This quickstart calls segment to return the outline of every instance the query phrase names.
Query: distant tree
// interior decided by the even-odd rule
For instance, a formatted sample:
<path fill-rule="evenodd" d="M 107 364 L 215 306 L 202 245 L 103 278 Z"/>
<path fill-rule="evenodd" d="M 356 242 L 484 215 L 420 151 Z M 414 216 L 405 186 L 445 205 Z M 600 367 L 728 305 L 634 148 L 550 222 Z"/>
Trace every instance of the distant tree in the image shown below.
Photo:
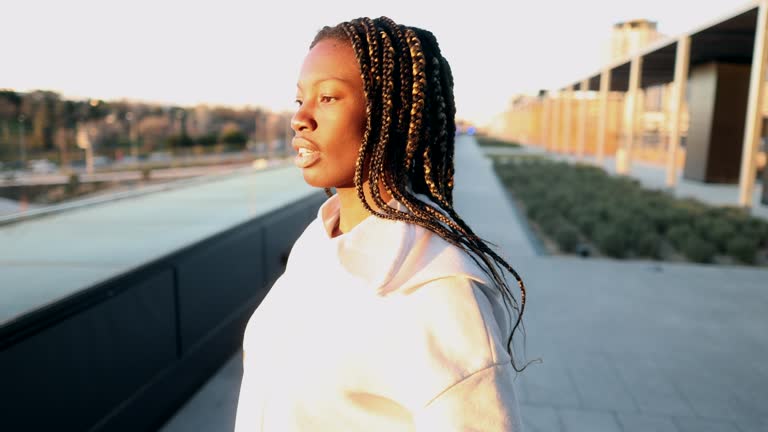
<path fill-rule="evenodd" d="M 5 158 L 12 154 L 14 147 L 12 143 L 12 130 L 16 131 L 18 124 L 18 117 L 22 100 L 20 95 L 12 90 L 0 89 L 0 158 Z"/>
<path fill-rule="evenodd" d="M 12 90 L 4 89 L 0 89 L 0 118 L 10 120 L 15 120 L 18 116 L 22 101 L 21 95 Z"/>
<path fill-rule="evenodd" d="M 217 134 L 213 133 L 209 133 L 200 136 L 195 139 L 195 140 L 198 145 L 205 146 L 212 146 L 218 143 L 218 138 Z"/>
<path fill-rule="evenodd" d="M 46 150 L 53 148 L 53 126 L 52 115 L 48 104 L 44 101 L 36 106 L 33 119 L 33 123 L 32 140 L 30 144 L 30 147 Z"/>
<path fill-rule="evenodd" d="M 110 112 L 110 108 L 108 104 L 102 100 L 98 99 L 91 99 L 87 106 L 87 120 L 97 120 L 102 119 L 107 116 Z"/>
<path fill-rule="evenodd" d="M 239 146 L 244 147 L 247 141 L 247 136 L 239 130 L 237 131 L 232 131 L 228 133 L 222 135 L 221 141 L 227 144 Z"/>
<path fill-rule="evenodd" d="M 247 141 L 247 136 L 243 132 L 240 127 L 236 122 L 227 122 L 222 128 L 220 134 L 220 141 L 226 144 L 244 147 Z"/>
<path fill-rule="evenodd" d="M 166 138 L 166 145 L 173 149 L 184 148 L 192 147 L 196 142 L 188 135 L 184 134 L 178 135 L 180 134 L 174 134 Z"/>

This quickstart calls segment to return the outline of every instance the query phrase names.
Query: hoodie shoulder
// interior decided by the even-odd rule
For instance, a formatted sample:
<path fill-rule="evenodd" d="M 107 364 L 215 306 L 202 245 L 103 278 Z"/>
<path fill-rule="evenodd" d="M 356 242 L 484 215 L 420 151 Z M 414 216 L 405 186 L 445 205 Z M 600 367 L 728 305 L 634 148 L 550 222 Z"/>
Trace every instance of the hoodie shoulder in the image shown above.
<path fill-rule="evenodd" d="M 409 246 L 403 253 L 399 267 L 390 280 L 380 288 L 380 294 L 391 293 L 397 291 L 405 294 L 429 282 L 441 279 L 458 277 L 471 280 L 481 285 L 488 285 L 488 276 L 466 251 L 452 244 L 438 235 L 423 227 L 415 225 L 408 224 L 411 232 Z"/>

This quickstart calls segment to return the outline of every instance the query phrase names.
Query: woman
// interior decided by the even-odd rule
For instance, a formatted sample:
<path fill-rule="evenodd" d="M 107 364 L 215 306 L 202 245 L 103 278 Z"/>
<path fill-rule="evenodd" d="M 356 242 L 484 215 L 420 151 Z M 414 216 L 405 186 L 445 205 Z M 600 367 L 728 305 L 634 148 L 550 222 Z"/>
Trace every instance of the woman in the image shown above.
<path fill-rule="evenodd" d="M 293 118 L 295 161 L 308 185 L 325 188 L 329 197 L 291 251 L 286 270 L 250 319 L 244 337 L 244 372 L 237 415 L 237 431 L 520 431 L 521 426 L 512 379 L 517 368 L 509 345 L 521 319 L 525 302 L 525 288 L 513 269 L 472 232 L 452 207 L 455 113 L 451 70 L 431 32 L 398 24 L 384 17 L 374 20 L 363 18 L 322 29 L 315 38 L 301 68 L 297 89 L 297 111 Z M 518 279 L 522 301 L 519 311 L 501 270 L 508 270 Z M 509 306 L 519 313 L 513 326 Z"/>

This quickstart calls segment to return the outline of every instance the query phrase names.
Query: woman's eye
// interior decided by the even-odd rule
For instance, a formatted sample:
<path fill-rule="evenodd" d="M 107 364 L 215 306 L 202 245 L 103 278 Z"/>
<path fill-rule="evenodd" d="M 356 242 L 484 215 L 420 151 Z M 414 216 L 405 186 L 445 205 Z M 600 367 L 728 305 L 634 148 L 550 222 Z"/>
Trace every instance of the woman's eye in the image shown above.
<path fill-rule="evenodd" d="M 302 105 L 302 101 L 300 99 L 296 99 L 295 102 L 298 106 L 301 106 Z"/>
<path fill-rule="evenodd" d="M 337 99 L 336 98 L 331 96 L 329 96 L 325 95 L 320 97 L 321 102 L 326 103 L 327 103 Z"/>

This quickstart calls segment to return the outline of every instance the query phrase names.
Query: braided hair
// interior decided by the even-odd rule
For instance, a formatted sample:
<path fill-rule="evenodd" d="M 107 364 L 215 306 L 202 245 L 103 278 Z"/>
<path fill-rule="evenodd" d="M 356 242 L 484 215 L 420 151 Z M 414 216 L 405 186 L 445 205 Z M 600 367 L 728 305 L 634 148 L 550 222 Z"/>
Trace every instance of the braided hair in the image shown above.
<path fill-rule="evenodd" d="M 506 344 L 516 372 L 524 370 L 517 367 L 512 350 L 512 338 L 522 320 L 525 304 L 525 285 L 516 271 L 471 230 L 453 208 L 455 121 L 455 107 L 453 91 L 453 78 L 449 64 L 442 54 L 435 36 L 427 30 L 400 25 L 385 16 L 375 19 L 361 18 L 322 28 L 311 43 L 310 49 L 323 40 L 331 39 L 351 44 L 360 67 L 366 101 L 366 125 L 355 166 L 354 183 L 358 197 L 365 209 L 376 217 L 413 223 L 425 228 L 465 251 L 493 281 L 502 294 L 504 304 L 517 312 L 517 319 Z M 366 179 L 370 185 L 381 184 L 386 192 L 407 208 L 408 213 L 386 205 L 379 187 L 370 187 L 370 195 L 377 208 L 373 208 L 365 197 L 363 185 Z M 519 309 L 503 274 L 504 269 L 514 276 L 522 293 Z M 437 208 L 417 198 L 417 194 L 427 195 Z M 332 195 L 331 189 L 325 188 L 328 197 Z"/>

